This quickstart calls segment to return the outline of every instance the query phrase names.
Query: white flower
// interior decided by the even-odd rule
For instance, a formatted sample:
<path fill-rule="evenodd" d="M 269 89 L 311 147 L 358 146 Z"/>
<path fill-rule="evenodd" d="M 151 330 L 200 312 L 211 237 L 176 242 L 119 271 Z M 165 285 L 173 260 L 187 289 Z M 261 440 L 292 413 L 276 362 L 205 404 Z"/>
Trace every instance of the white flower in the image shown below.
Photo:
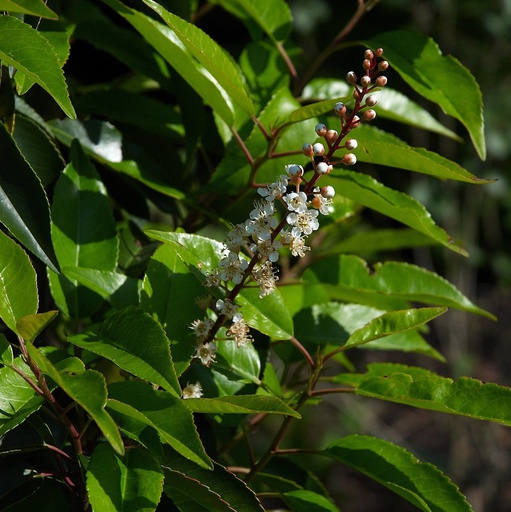
<path fill-rule="evenodd" d="M 208 342 L 198 346 L 194 355 L 193 358 L 197 358 L 200 359 L 201 363 L 206 366 L 209 367 L 211 363 L 215 361 L 216 355 L 216 345 L 212 342 Z"/>
<path fill-rule="evenodd" d="M 231 319 L 238 313 L 239 305 L 235 304 L 232 300 L 228 299 L 224 300 L 220 299 L 216 303 L 216 308 L 219 312 L 219 313 L 224 315 L 228 318 Z"/>
<path fill-rule="evenodd" d="M 213 319 L 208 318 L 204 320 L 195 319 L 189 327 L 194 331 L 196 338 L 197 342 L 201 342 L 202 340 L 206 339 L 210 331 L 214 324 Z"/>
<path fill-rule="evenodd" d="M 274 201 L 277 198 L 282 196 L 286 191 L 288 183 L 288 177 L 285 175 L 281 175 L 278 181 L 274 182 L 263 188 L 263 187 L 258 188 L 257 192 L 267 201 L 270 202 Z"/>
<path fill-rule="evenodd" d="M 227 335 L 232 337 L 236 341 L 238 348 L 242 347 L 248 343 L 253 341 L 253 339 L 249 332 L 249 328 L 241 314 L 238 314 L 233 317 L 233 322 L 227 332 Z"/>
<path fill-rule="evenodd" d="M 241 283 L 244 277 L 244 272 L 248 265 L 247 260 L 240 258 L 239 255 L 231 251 L 227 256 L 221 259 L 218 265 L 218 272 L 219 276 L 222 281 L 231 281 L 235 284 Z"/>
<path fill-rule="evenodd" d="M 304 211 L 292 212 L 287 215 L 286 219 L 288 223 L 293 227 L 291 233 L 296 237 L 302 234 L 309 235 L 314 231 L 319 228 L 319 221 L 317 220 L 318 212 L 317 210 L 306 210 Z"/>
<path fill-rule="evenodd" d="M 279 257 L 278 249 L 282 246 L 281 242 L 277 240 L 270 240 L 259 240 L 257 244 L 253 244 L 249 247 L 253 253 L 257 252 L 263 258 L 268 258 L 272 262 L 278 261 Z"/>
<path fill-rule="evenodd" d="M 247 242 L 247 235 L 244 223 L 240 223 L 233 227 L 227 234 L 225 245 L 229 251 L 238 252 L 242 246 L 244 246 Z"/>
<path fill-rule="evenodd" d="M 276 282 L 278 280 L 278 276 L 276 274 L 277 270 L 272 267 L 271 261 L 267 261 L 258 268 L 254 269 L 252 273 L 253 278 L 258 282 L 260 287 L 259 294 L 261 298 L 272 293 L 275 288 Z"/>
<path fill-rule="evenodd" d="M 307 195 L 303 192 L 292 192 L 282 197 L 287 205 L 288 211 L 302 211 L 307 210 Z"/>
<path fill-rule="evenodd" d="M 202 388 L 199 382 L 197 382 L 194 384 L 187 383 L 186 387 L 182 390 L 182 398 L 185 399 L 196 398 L 200 398 L 202 395 Z"/>
<path fill-rule="evenodd" d="M 249 219 L 245 222 L 245 228 L 247 233 L 260 240 L 266 240 L 271 239 L 272 231 L 278 224 L 277 218 L 273 216 L 274 212 L 274 207 L 273 203 L 265 201 L 265 202 L 256 201 L 254 204 L 255 208 L 251 211 Z"/>

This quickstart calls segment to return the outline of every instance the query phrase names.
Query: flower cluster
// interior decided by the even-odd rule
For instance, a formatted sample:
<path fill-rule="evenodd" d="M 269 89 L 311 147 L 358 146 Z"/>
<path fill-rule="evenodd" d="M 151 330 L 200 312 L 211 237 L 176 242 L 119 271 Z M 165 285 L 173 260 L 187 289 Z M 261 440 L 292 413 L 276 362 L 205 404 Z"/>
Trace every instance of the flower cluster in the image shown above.
<path fill-rule="evenodd" d="M 347 137 L 349 133 L 360 125 L 361 121 L 371 121 L 377 116 L 372 107 L 378 102 L 372 92 L 386 85 L 386 77 L 377 75 L 388 68 L 388 62 L 379 60 L 384 50 L 365 50 L 363 65 L 365 73 L 359 80 L 354 72 L 347 73 L 347 81 L 354 86 L 354 104 L 349 111 L 345 104 L 338 102 L 334 108 L 334 113 L 340 122 L 340 131 L 329 129 L 322 123 L 316 125 L 315 132 L 324 142 L 305 143 L 302 148 L 302 153 L 309 158 L 312 176 L 306 179 L 304 166 L 297 164 L 287 165 L 284 173 L 272 183 L 257 187 L 258 198 L 246 221 L 233 226 L 227 234 L 217 268 L 205 276 L 203 286 L 216 290 L 211 294 L 224 297 L 216 301 L 210 298 L 204 301 L 208 305 L 209 315 L 203 320 L 196 319 L 190 327 L 194 332 L 196 340 L 196 349 L 193 357 L 208 367 L 215 360 L 217 333 L 221 328 L 225 328 L 225 336 L 235 341 L 239 348 L 252 341 L 249 327 L 235 299 L 243 286 L 258 285 L 260 298 L 273 293 L 279 278 L 277 264 L 282 248 L 288 248 L 294 257 L 304 257 L 310 249 L 306 244 L 306 238 L 319 228 L 319 215 L 328 215 L 333 209 L 334 188 L 329 185 L 320 187 L 316 184 L 322 176 L 330 173 L 336 164 L 354 165 L 357 159 L 353 152 L 358 146 L 356 139 Z M 342 158 L 335 152 L 344 151 Z"/>

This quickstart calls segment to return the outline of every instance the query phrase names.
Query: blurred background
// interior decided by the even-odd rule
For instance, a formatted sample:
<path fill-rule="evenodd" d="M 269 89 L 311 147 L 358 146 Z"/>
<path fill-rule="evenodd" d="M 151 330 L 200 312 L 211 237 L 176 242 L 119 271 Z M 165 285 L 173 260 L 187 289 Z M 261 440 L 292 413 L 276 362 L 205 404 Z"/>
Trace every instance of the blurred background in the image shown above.
<path fill-rule="evenodd" d="M 441 182 L 426 176 L 380 167 L 378 179 L 410 193 L 426 206 L 438 224 L 463 243 L 470 255 L 468 259 L 441 248 L 420 248 L 398 256 L 434 271 L 445 277 L 477 304 L 499 317 L 497 322 L 452 310 L 434 322 L 428 340 L 448 359 L 446 365 L 419 357 L 364 352 L 356 366 L 367 362 L 388 360 L 424 366 L 451 378 L 463 375 L 511 386 L 511 190 L 510 186 L 511 142 L 511 0 L 418 0 L 411 2 L 396 0 L 380 0 L 364 17 L 349 36 L 348 40 L 363 39 L 387 30 L 408 29 L 422 32 L 436 40 L 444 54 L 451 54 L 464 64 L 476 78 L 483 93 L 488 155 L 484 163 L 478 159 L 463 128 L 454 120 L 446 117 L 439 109 L 418 97 L 391 72 L 387 73 L 390 87 L 395 87 L 409 95 L 466 141 L 462 144 L 421 130 L 392 126 L 391 131 L 412 145 L 425 147 L 457 162 L 479 177 L 498 179 L 494 184 L 483 186 L 470 186 L 463 183 Z M 476 512 L 511 512 L 511 431 L 504 426 L 347 396 L 332 398 L 320 414 L 311 414 L 308 432 L 317 443 L 319 432 L 324 432 L 325 443 L 341 434 L 358 432 L 376 435 L 410 449 L 419 458 L 434 463 L 449 475 L 467 497 Z M 313 55 L 345 25 L 357 7 L 357 0 L 290 0 L 291 5 L 303 46 Z M 352 512 L 381 512 L 417 510 L 357 473 L 336 466 L 324 467 L 324 480 L 344 510 Z M 348 48 L 335 53 L 324 65 L 325 76 L 343 76 L 357 51 Z M 374 218 L 384 228 L 386 219 Z"/>

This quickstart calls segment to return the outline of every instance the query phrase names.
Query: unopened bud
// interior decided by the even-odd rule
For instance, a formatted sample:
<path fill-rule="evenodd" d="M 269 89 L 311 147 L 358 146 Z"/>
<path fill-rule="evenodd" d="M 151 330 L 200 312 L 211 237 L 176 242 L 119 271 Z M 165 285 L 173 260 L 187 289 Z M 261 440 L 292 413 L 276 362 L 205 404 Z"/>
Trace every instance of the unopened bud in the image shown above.
<path fill-rule="evenodd" d="M 381 61 L 378 65 L 378 70 L 380 71 L 384 71 L 388 69 L 389 65 L 388 61 Z"/>
<path fill-rule="evenodd" d="M 340 116 L 342 115 L 346 112 L 346 108 L 344 104 L 341 102 L 337 102 L 334 106 L 334 113 Z"/>
<path fill-rule="evenodd" d="M 287 166 L 286 170 L 289 175 L 293 178 L 297 178 L 302 176 L 304 172 L 303 167 L 300 165 L 296 164 L 292 164 L 292 165 Z"/>
<path fill-rule="evenodd" d="M 378 48 L 375 53 L 376 57 L 381 57 L 384 51 L 383 48 Z"/>
<path fill-rule="evenodd" d="M 347 82 L 355 85 L 358 79 L 356 74 L 352 71 L 351 71 L 347 73 L 346 78 Z"/>
<path fill-rule="evenodd" d="M 352 153 L 348 153 L 344 155 L 342 160 L 344 164 L 350 166 L 354 165 L 357 161 L 357 160 L 356 156 Z"/>
<path fill-rule="evenodd" d="M 387 83 L 387 77 L 383 76 L 378 76 L 376 80 L 376 85 L 379 87 L 384 87 Z"/>
<path fill-rule="evenodd" d="M 323 187 L 322 187 L 320 192 L 322 196 L 323 197 L 329 199 L 334 197 L 335 195 L 335 190 L 332 186 L 328 185 Z"/>
<path fill-rule="evenodd" d="M 374 54 L 372 50 L 371 49 L 367 49 L 366 51 L 365 49 L 364 55 L 365 59 L 372 60 L 374 58 Z"/>
<path fill-rule="evenodd" d="M 335 142 L 338 136 L 338 132 L 335 130 L 328 130 L 327 134 L 326 135 L 326 139 L 330 142 Z"/>
<path fill-rule="evenodd" d="M 305 143 L 302 147 L 302 151 L 304 155 L 308 157 L 312 157 L 314 153 L 313 150 L 312 144 L 308 143 Z"/>
<path fill-rule="evenodd" d="M 377 104 L 377 100 L 376 96 L 372 95 L 371 95 L 367 97 L 365 103 L 367 106 L 371 106 L 371 107 Z"/>
<path fill-rule="evenodd" d="M 315 143 L 313 146 L 313 149 L 314 155 L 318 156 L 322 156 L 324 153 L 324 148 L 323 144 L 319 143 Z"/>
<path fill-rule="evenodd" d="M 362 65 L 364 69 L 369 70 L 371 66 L 371 61 L 368 59 L 364 59 Z"/>
<path fill-rule="evenodd" d="M 364 112 L 363 116 L 366 121 L 371 121 L 376 118 L 376 113 L 373 109 L 369 109 Z"/>
<path fill-rule="evenodd" d="M 357 148 L 358 147 L 358 143 L 356 139 L 348 139 L 345 144 L 345 148 L 349 150 L 353 150 Z"/>
<path fill-rule="evenodd" d="M 351 124 L 352 129 L 358 127 L 360 123 L 360 119 L 358 115 L 354 115 Z"/>
<path fill-rule="evenodd" d="M 315 130 L 317 134 L 317 135 L 322 137 L 326 135 L 327 131 L 327 128 L 325 124 L 320 123 L 315 126 Z"/>
<path fill-rule="evenodd" d="M 363 87 L 366 87 L 370 85 L 371 83 L 371 79 L 369 76 L 365 75 L 366 76 L 361 77 L 360 82 Z"/>
<path fill-rule="evenodd" d="M 316 172 L 319 174 L 327 174 L 329 170 L 329 165 L 325 162 L 319 162 L 316 166 Z"/>

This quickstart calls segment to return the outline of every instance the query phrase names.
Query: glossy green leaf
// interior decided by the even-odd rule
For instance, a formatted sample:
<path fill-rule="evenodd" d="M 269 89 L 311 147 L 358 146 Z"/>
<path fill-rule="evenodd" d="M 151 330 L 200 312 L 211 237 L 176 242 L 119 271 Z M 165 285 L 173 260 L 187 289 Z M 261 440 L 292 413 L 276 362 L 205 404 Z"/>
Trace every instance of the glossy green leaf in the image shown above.
<path fill-rule="evenodd" d="M 129 305 L 138 305 L 139 300 L 138 289 L 141 282 L 137 279 L 115 272 L 79 267 L 70 268 L 65 266 L 62 270 L 63 274 L 69 278 L 88 288 L 109 302 L 115 307 L 120 309 Z"/>
<path fill-rule="evenodd" d="M 28 341 L 33 342 L 40 333 L 58 316 L 58 310 L 51 310 L 46 312 L 37 314 L 30 314 L 19 319 L 16 324 L 18 334 L 24 339 Z"/>
<path fill-rule="evenodd" d="M 218 414 L 253 414 L 258 413 L 281 414 L 289 415 L 301 419 L 301 415 L 285 404 L 279 399 L 275 397 L 250 395 L 237 395 L 235 396 L 227 396 L 215 398 L 191 398 L 184 401 L 185 404 L 191 411 L 196 412 Z"/>
<path fill-rule="evenodd" d="M 342 169 L 338 169 L 331 175 L 335 180 L 337 193 L 371 209 L 383 214 L 425 234 L 446 247 L 465 256 L 467 252 L 457 243 L 441 228 L 435 224 L 427 210 L 417 201 L 408 195 L 385 186 L 368 175 Z"/>
<path fill-rule="evenodd" d="M 66 82 L 55 50 L 45 37 L 40 34 L 29 25 L 12 16 L 0 16 L 0 58 L 4 63 L 14 66 L 37 83 L 53 97 L 68 117 L 73 118 L 77 117 L 69 99 Z"/>
<path fill-rule="evenodd" d="M 423 308 L 423 310 L 407 310 L 388 313 L 378 309 L 358 304 L 342 304 L 335 302 L 327 302 L 322 304 L 314 304 L 299 311 L 294 318 L 296 330 L 299 334 L 299 339 L 302 343 L 315 344 L 328 344 L 334 347 L 341 346 L 348 348 L 357 346 L 361 348 L 385 350 L 396 350 L 423 354 L 444 361 L 443 356 L 433 349 L 415 329 L 420 326 L 423 320 L 428 321 L 440 312 L 441 308 Z"/>
<path fill-rule="evenodd" d="M 83 121 L 65 119 L 61 120 L 54 120 L 48 123 L 58 140 L 67 145 L 71 145 L 73 139 L 78 139 L 84 150 L 94 159 L 115 171 L 128 176 L 158 192 L 176 199 L 185 199 L 184 193 L 169 185 L 159 171 L 141 165 L 133 160 L 123 160 L 122 139 L 122 133 L 110 123 L 93 120 Z"/>
<path fill-rule="evenodd" d="M 377 116 L 383 118 L 391 120 L 443 135 L 456 140 L 461 140 L 459 136 L 434 118 L 429 112 L 400 92 L 388 87 L 386 87 L 373 93 L 378 102 L 373 108 L 377 113 Z M 328 78 L 315 78 L 304 89 L 302 97 L 307 100 L 324 100 L 336 97 L 342 97 L 347 99 L 346 103 L 352 101 L 352 88 L 345 80 L 341 80 Z M 333 129 L 337 129 L 337 126 L 332 126 Z"/>
<path fill-rule="evenodd" d="M 172 30 L 190 53 L 211 75 L 227 93 L 233 101 L 249 115 L 254 114 L 254 106 L 245 89 L 244 82 L 239 69 L 232 58 L 212 39 L 198 27 L 169 12 L 153 0 L 143 0 L 145 4 L 158 13 L 165 22 Z M 261 9 L 253 9 L 257 12 Z M 277 0 L 272 0 L 274 4 Z"/>
<path fill-rule="evenodd" d="M 366 325 L 352 333 L 345 344 L 346 347 L 353 347 L 364 344 L 395 333 L 405 332 L 412 329 L 416 329 L 447 311 L 447 308 L 438 307 L 436 308 L 430 308 L 410 309 L 399 311 L 388 312 L 372 320 Z"/>
<path fill-rule="evenodd" d="M 316 278 L 321 282 L 334 286 L 329 288 L 335 298 L 371 305 L 373 299 L 389 297 L 409 301 L 420 302 L 437 306 L 444 306 L 459 309 L 494 319 L 493 315 L 476 306 L 453 285 L 443 278 L 435 273 L 414 265 L 400 262 L 375 263 L 372 272 L 364 260 L 353 255 L 342 255 L 337 258 L 331 258 L 317 262 L 308 271 L 310 277 L 305 278 L 311 282 Z"/>
<path fill-rule="evenodd" d="M 440 376 L 428 370 L 420 368 L 388 363 L 368 364 L 368 372 L 364 374 L 345 374 L 335 378 L 336 382 L 343 382 L 354 387 L 357 394 L 408 405 L 419 408 L 496 422 L 509 426 L 511 425 L 511 388 L 491 383 L 484 383 L 473 378 L 461 377 L 455 380 Z"/>
<path fill-rule="evenodd" d="M 13 139 L 6 130 L 4 125 L 0 123 L 0 153 L 2 157 L 3 172 L 0 187 L 0 220 L 18 240 L 49 267 L 56 272 L 58 267 L 51 240 L 50 231 L 50 217 L 48 200 L 40 181 L 23 156 Z"/>
<path fill-rule="evenodd" d="M 163 471 L 159 464 L 147 450 L 142 447 L 136 447 L 126 451 L 124 456 L 119 456 L 106 442 L 97 445 L 89 461 L 86 474 L 86 483 L 89 500 L 93 510 L 105 512 L 153 512 L 158 505 L 163 487 Z"/>
<path fill-rule="evenodd" d="M 169 347 L 169 341 L 161 325 L 150 315 L 133 306 L 129 306 L 123 310 L 111 315 L 96 329 L 69 337 L 67 341 L 109 359 L 121 368 L 139 378 L 162 387 L 177 397 L 181 397 L 181 389 L 174 369 Z"/>
<path fill-rule="evenodd" d="M 184 457 L 204 468 L 211 468 L 211 461 L 205 452 L 195 427 L 191 411 L 185 405 L 182 400 L 164 391 L 158 391 L 146 384 L 134 380 L 109 384 L 109 398 L 108 407 L 113 410 L 142 422 L 156 429 L 160 435 L 162 442 L 169 444 Z"/>
<path fill-rule="evenodd" d="M 22 114 L 17 113 L 13 135 L 15 141 L 22 154 L 41 181 L 44 188 L 56 179 L 58 175 L 65 166 L 64 160 L 56 146 L 54 141 L 48 132 L 43 129 L 38 123 Z"/>
<path fill-rule="evenodd" d="M 12 365 L 13 361 L 13 352 L 12 347 L 6 338 L 4 334 L 0 334 L 0 363 L 4 365 Z"/>
<path fill-rule="evenodd" d="M 213 470 L 206 470 L 193 464 L 172 450 L 166 448 L 163 465 L 165 473 L 164 491 L 182 511 L 194 511 L 205 510 L 219 512 L 262 512 L 264 509 L 253 491 L 240 479 L 217 463 L 213 463 Z"/>
<path fill-rule="evenodd" d="M 64 371 L 59 371 L 42 352 L 29 343 L 27 349 L 31 358 L 43 373 L 47 375 L 73 400 L 86 411 L 96 423 L 107 440 L 118 454 L 124 454 L 124 445 L 117 426 L 105 409 L 107 398 L 106 384 L 104 376 L 95 370 L 85 370 L 82 363 L 82 370 Z"/>
<path fill-rule="evenodd" d="M 244 317 L 248 325 L 256 329 L 274 339 L 288 339 L 293 336 L 293 323 L 290 315 L 281 296 L 278 287 L 273 293 L 262 298 L 259 297 L 259 290 L 255 288 L 245 288 L 240 293 L 238 301 L 242 307 Z"/>
<path fill-rule="evenodd" d="M 58 18 L 57 14 L 47 7 L 43 0 L 0 0 L 0 10 L 3 11 L 11 11 L 10 12 L 26 14 L 53 19 L 57 19 Z"/>
<path fill-rule="evenodd" d="M 197 346 L 190 326 L 193 321 L 203 317 L 203 312 L 195 303 L 197 297 L 205 294 L 204 289 L 195 276 L 191 273 L 187 263 L 170 243 L 159 248 L 150 259 L 142 287 L 140 302 L 141 308 L 155 317 L 163 327 L 170 342 L 172 356 L 177 374 L 181 375 L 188 366 Z"/>
<path fill-rule="evenodd" d="M 337 440 L 330 444 L 323 453 L 332 458 L 359 471 L 388 488 L 408 501 L 424 512 L 470 512 L 472 509 L 458 489 L 440 470 L 431 464 L 421 462 L 410 452 L 389 442 L 368 436 L 358 435 L 352 435 Z"/>
<path fill-rule="evenodd" d="M 259 354 L 255 349 L 253 344 L 248 344 L 242 347 L 238 347 L 235 341 L 231 339 L 225 339 L 217 346 L 217 363 L 214 367 L 215 370 L 223 370 L 223 373 L 232 374 L 236 375 L 238 382 L 240 377 L 247 383 L 253 383 L 259 386 L 260 382 L 261 363 Z"/>
<path fill-rule="evenodd" d="M 339 509 L 325 497 L 317 493 L 307 490 L 297 490 L 293 491 L 289 491 L 282 494 L 282 499 L 290 508 L 292 510 L 296 512 L 339 512 Z"/>
<path fill-rule="evenodd" d="M 335 97 L 332 99 L 328 99 L 308 104 L 293 111 L 279 124 L 279 129 L 295 123 L 314 118 L 323 114 L 333 112 L 333 109 L 336 103 L 341 101 L 345 102 L 347 98 L 343 97 Z"/>
<path fill-rule="evenodd" d="M 177 34 L 167 26 L 160 23 L 135 10 L 131 9 L 115 0 L 103 0 L 122 16 L 143 36 L 147 43 L 154 47 L 161 55 L 193 88 L 230 127 L 234 120 L 234 107 L 227 91 L 220 85 L 218 81 L 194 56 Z M 208 45 L 210 51 L 213 47 Z M 225 53 L 223 56 L 226 60 Z"/>
<path fill-rule="evenodd" d="M 385 57 L 391 65 L 412 88 L 427 99 L 436 103 L 442 108 L 445 113 L 459 120 L 468 131 L 478 155 L 484 160 L 486 156 L 482 96 L 478 84 L 468 69 L 452 56 L 444 56 L 435 42 L 420 32 L 394 31 L 381 34 L 363 43 L 373 48 L 383 47 Z"/>
<path fill-rule="evenodd" d="M 43 398 L 35 392 L 33 388 L 17 373 L 8 366 L 4 366 L 0 368 L 0 437 L 21 423 L 31 414 L 40 408 L 43 403 Z M 13 364 L 31 378 L 35 379 L 29 368 L 20 357 L 14 359 Z"/>
<path fill-rule="evenodd" d="M 106 189 L 102 183 L 97 172 L 83 151 L 79 143 L 75 141 L 71 148 L 71 163 L 67 165 L 55 187 L 52 209 L 52 236 L 58 260 L 61 267 L 83 267 L 109 271 L 114 271 L 116 265 L 118 249 L 116 227 Z M 102 304 L 102 298 L 63 275 L 50 274 L 50 282 L 53 296 L 60 309 L 73 318 L 83 318 L 94 312 Z"/>
<path fill-rule="evenodd" d="M 254 39 L 259 39 L 261 31 L 268 35 L 273 42 L 277 43 L 286 39 L 291 29 L 292 23 L 292 17 L 290 8 L 284 0 L 258 0 L 256 3 L 251 0 L 214 0 L 214 3 L 218 3 L 228 11 L 243 20 Z"/>
<path fill-rule="evenodd" d="M 38 295 L 35 271 L 27 255 L 21 247 L 8 236 L 0 231 L 0 317 L 11 330 L 18 334 L 17 321 L 28 315 L 35 314 L 38 307 Z"/>
<path fill-rule="evenodd" d="M 491 183 L 495 180 L 478 178 L 463 168 L 459 164 L 423 148 L 411 147 L 393 135 L 363 124 L 354 134 L 359 144 L 359 148 L 356 152 L 357 159 L 361 161 L 403 169 L 430 175 L 440 179 L 449 179 L 476 184 L 484 184 Z"/>

